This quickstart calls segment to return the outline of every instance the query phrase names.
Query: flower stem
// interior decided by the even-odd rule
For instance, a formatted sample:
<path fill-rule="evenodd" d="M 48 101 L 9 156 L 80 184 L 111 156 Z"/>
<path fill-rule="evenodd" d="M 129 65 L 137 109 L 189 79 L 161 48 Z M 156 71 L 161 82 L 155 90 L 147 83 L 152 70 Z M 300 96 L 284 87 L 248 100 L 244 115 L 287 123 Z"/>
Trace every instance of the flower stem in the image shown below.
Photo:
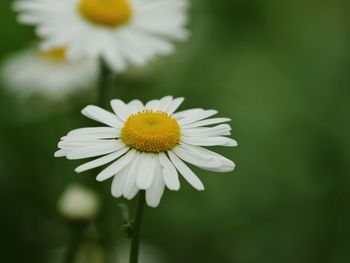
<path fill-rule="evenodd" d="M 75 261 L 80 242 L 81 242 L 82 236 L 83 226 L 75 223 L 72 223 L 70 226 L 69 240 L 69 244 L 66 251 L 64 258 L 64 263 L 74 263 Z"/>
<path fill-rule="evenodd" d="M 135 215 L 131 240 L 130 258 L 129 263 L 136 263 L 138 262 L 139 250 L 140 232 L 141 224 L 143 213 L 145 201 L 145 191 L 140 191 L 138 195 L 135 211 Z"/>
<path fill-rule="evenodd" d="M 67 248 L 67 249 L 64 261 L 64 263 L 74 263 L 75 261 L 77 251 L 78 247 L 78 244 L 76 243 L 72 244 Z"/>
<path fill-rule="evenodd" d="M 109 81 L 109 77 L 111 72 L 107 64 L 103 58 L 101 57 L 99 60 L 99 72 L 98 91 L 98 103 L 101 107 L 105 107 L 107 103 L 109 92 L 109 86 L 110 88 Z"/>

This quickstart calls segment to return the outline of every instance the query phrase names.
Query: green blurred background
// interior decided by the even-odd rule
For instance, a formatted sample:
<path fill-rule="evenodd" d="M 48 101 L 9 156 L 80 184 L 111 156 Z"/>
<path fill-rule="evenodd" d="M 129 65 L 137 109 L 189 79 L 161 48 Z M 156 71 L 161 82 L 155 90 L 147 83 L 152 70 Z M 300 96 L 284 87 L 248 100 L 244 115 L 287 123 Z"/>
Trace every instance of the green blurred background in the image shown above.
<path fill-rule="evenodd" d="M 350 0 L 298 0 L 290 1 L 268 0 L 192 0 L 190 31 L 191 37 L 188 42 L 179 45 L 175 55 L 154 61 L 148 68 L 132 70 L 126 74 L 118 76 L 112 96 L 127 100 L 138 98 L 147 100 L 169 94 L 187 97 L 182 109 L 197 107 L 218 109 L 221 116 L 232 118 L 233 136 L 240 143 L 237 149 L 216 149 L 237 163 L 235 172 L 227 174 L 217 174 L 194 169 L 206 185 L 206 191 L 199 193 L 183 181 L 180 192 L 166 192 L 158 209 L 146 208 L 142 232 L 144 241 L 161 252 L 163 262 L 231 262 L 236 263 L 324 262 L 341 263 L 350 262 L 350 194 L 349 190 L 350 154 Z M 0 149 L 1 247 L 0 262 L 49 262 L 48 255 L 68 243 L 69 227 L 58 215 L 56 203 L 65 187 L 74 181 L 93 187 L 100 193 L 103 208 L 97 222 L 101 244 L 112 244 L 115 238 L 122 240 L 119 229 L 122 221 L 118 205 L 122 200 L 113 198 L 110 193 L 110 181 L 102 183 L 95 182 L 96 171 L 76 175 L 73 170 L 80 162 L 53 158 L 59 138 L 71 129 L 95 124 L 79 114 L 83 106 L 96 103 L 96 90 L 75 95 L 63 101 L 50 102 L 37 95 L 23 101 L 1 84 L 0 91 Z M 8 0 L 2 0 L 0 4 L 1 35 L 0 54 L 1 58 L 28 45 L 35 39 L 32 28 L 17 24 Z"/>

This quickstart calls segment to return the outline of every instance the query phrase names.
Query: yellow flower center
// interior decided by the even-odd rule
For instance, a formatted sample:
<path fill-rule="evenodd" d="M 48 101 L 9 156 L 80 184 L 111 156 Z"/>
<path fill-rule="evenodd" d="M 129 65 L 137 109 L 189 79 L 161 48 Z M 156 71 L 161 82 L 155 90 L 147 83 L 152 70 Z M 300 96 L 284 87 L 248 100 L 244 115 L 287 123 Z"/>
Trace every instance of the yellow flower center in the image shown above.
<path fill-rule="evenodd" d="M 146 111 L 140 112 L 130 116 L 125 123 L 122 129 L 122 140 L 131 147 L 143 152 L 152 152 L 157 153 L 166 151 L 172 149 L 180 140 L 180 127 L 176 120 L 166 113 L 159 111 L 155 112 L 147 109 Z"/>
<path fill-rule="evenodd" d="M 132 11 L 130 6 L 128 0 L 80 0 L 79 6 L 79 10 L 82 15 L 87 19 L 92 22 L 105 26 L 113 27 L 118 26 L 125 23 L 130 19 Z"/>
<path fill-rule="evenodd" d="M 42 53 L 43 56 L 49 59 L 60 61 L 65 60 L 66 49 L 64 48 L 55 48 L 48 51 Z"/>

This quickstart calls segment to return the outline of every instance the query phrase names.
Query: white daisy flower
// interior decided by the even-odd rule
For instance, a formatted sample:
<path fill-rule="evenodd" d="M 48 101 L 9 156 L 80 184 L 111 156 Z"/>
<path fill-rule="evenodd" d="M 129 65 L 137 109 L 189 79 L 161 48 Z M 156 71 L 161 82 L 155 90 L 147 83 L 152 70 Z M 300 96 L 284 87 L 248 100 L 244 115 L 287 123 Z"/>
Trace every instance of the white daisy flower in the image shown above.
<path fill-rule="evenodd" d="M 186 162 L 206 170 L 220 172 L 228 172 L 234 170 L 234 162 L 201 146 L 237 146 L 236 141 L 225 136 L 230 135 L 231 126 L 223 123 L 231 120 L 227 118 L 209 118 L 218 113 L 214 110 L 206 110 L 198 108 L 174 113 L 184 99 L 167 96 L 159 100 L 151 100 L 144 105 L 140 100 L 133 100 L 127 104 L 118 99 L 110 101 L 114 114 L 96 106 L 91 105 L 84 108 L 81 113 L 91 119 L 104 124 L 109 127 L 96 127 L 77 129 L 70 132 L 58 143 L 59 150 L 55 153 L 56 157 L 66 157 L 71 160 L 101 156 L 76 168 L 76 172 L 81 172 L 113 162 L 97 175 L 97 181 L 103 181 L 113 177 L 112 188 L 112 195 L 116 197 L 123 196 L 128 199 L 132 199 L 139 190 L 146 190 L 146 203 L 152 207 L 158 206 L 166 185 L 171 190 L 180 190 L 179 174 L 197 190 L 205 190 L 202 182 L 185 163 Z M 215 124 L 219 125 L 207 127 Z"/>
<path fill-rule="evenodd" d="M 61 48 L 57 49 L 53 49 L 46 52 L 41 52 L 33 48 L 30 48 L 13 55 L 3 62 L 1 70 L 1 76 L 4 82 L 13 90 L 23 95 L 27 95 L 33 93 L 41 93 L 54 99 L 58 99 L 76 91 L 76 89 L 89 87 L 97 79 L 97 65 L 96 61 L 90 60 L 81 60 L 70 64 L 64 57 L 65 50 Z"/>
<path fill-rule="evenodd" d="M 15 9 L 20 12 L 19 19 L 21 23 L 36 25 L 38 34 L 45 39 L 42 45 L 44 49 L 60 46 L 67 46 L 67 56 L 70 61 L 86 56 L 95 58 L 102 57 L 114 71 L 120 72 L 126 69 L 128 63 L 141 66 L 156 55 L 168 55 L 174 51 L 172 40 L 185 40 L 188 34 L 185 28 L 187 21 L 187 0 L 59 0 L 22 0 L 15 3 Z"/>

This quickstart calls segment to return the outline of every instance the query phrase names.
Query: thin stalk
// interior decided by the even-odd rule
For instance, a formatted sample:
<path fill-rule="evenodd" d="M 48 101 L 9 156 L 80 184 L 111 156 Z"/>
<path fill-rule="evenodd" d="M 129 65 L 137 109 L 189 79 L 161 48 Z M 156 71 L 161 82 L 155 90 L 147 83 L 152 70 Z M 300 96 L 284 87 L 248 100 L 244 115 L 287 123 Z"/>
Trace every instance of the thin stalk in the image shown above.
<path fill-rule="evenodd" d="M 103 58 L 100 58 L 99 61 L 99 72 L 98 91 L 98 102 L 99 106 L 104 107 L 106 106 L 108 100 L 109 92 L 110 94 L 109 88 L 110 90 L 109 80 L 111 71 L 109 69 L 107 64 Z"/>
<path fill-rule="evenodd" d="M 76 256 L 77 252 L 78 246 L 77 244 L 71 245 L 71 246 L 67 248 L 66 254 L 64 259 L 64 263 L 74 263 L 75 261 Z"/>
<path fill-rule="evenodd" d="M 99 57 L 99 73 L 97 87 L 97 102 L 96 102 L 100 107 L 105 108 L 107 105 L 110 98 L 111 92 L 111 86 L 110 79 L 111 81 L 112 72 L 103 57 Z M 105 262 L 114 262 L 114 260 L 112 261 L 109 256 L 108 252 L 109 248 L 107 244 L 103 243 L 101 245 L 104 249 L 106 253 L 106 257 L 104 261 Z"/>
<path fill-rule="evenodd" d="M 139 251 L 140 235 L 140 231 L 143 213 L 145 201 L 145 191 L 140 191 L 138 195 L 137 202 L 135 210 L 135 214 L 133 228 L 131 239 L 130 259 L 129 262 L 132 263 L 138 263 Z"/>
<path fill-rule="evenodd" d="M 72 223 L 70 227 L 69 240 L 69 244 L 65 253 L 63 262 L 66 263 L 74 263 L 76 258 L 77 252 L 79 248 L 79 246 L 81 242 L 82 236 L 83 226 L 77 223 Z"/>

